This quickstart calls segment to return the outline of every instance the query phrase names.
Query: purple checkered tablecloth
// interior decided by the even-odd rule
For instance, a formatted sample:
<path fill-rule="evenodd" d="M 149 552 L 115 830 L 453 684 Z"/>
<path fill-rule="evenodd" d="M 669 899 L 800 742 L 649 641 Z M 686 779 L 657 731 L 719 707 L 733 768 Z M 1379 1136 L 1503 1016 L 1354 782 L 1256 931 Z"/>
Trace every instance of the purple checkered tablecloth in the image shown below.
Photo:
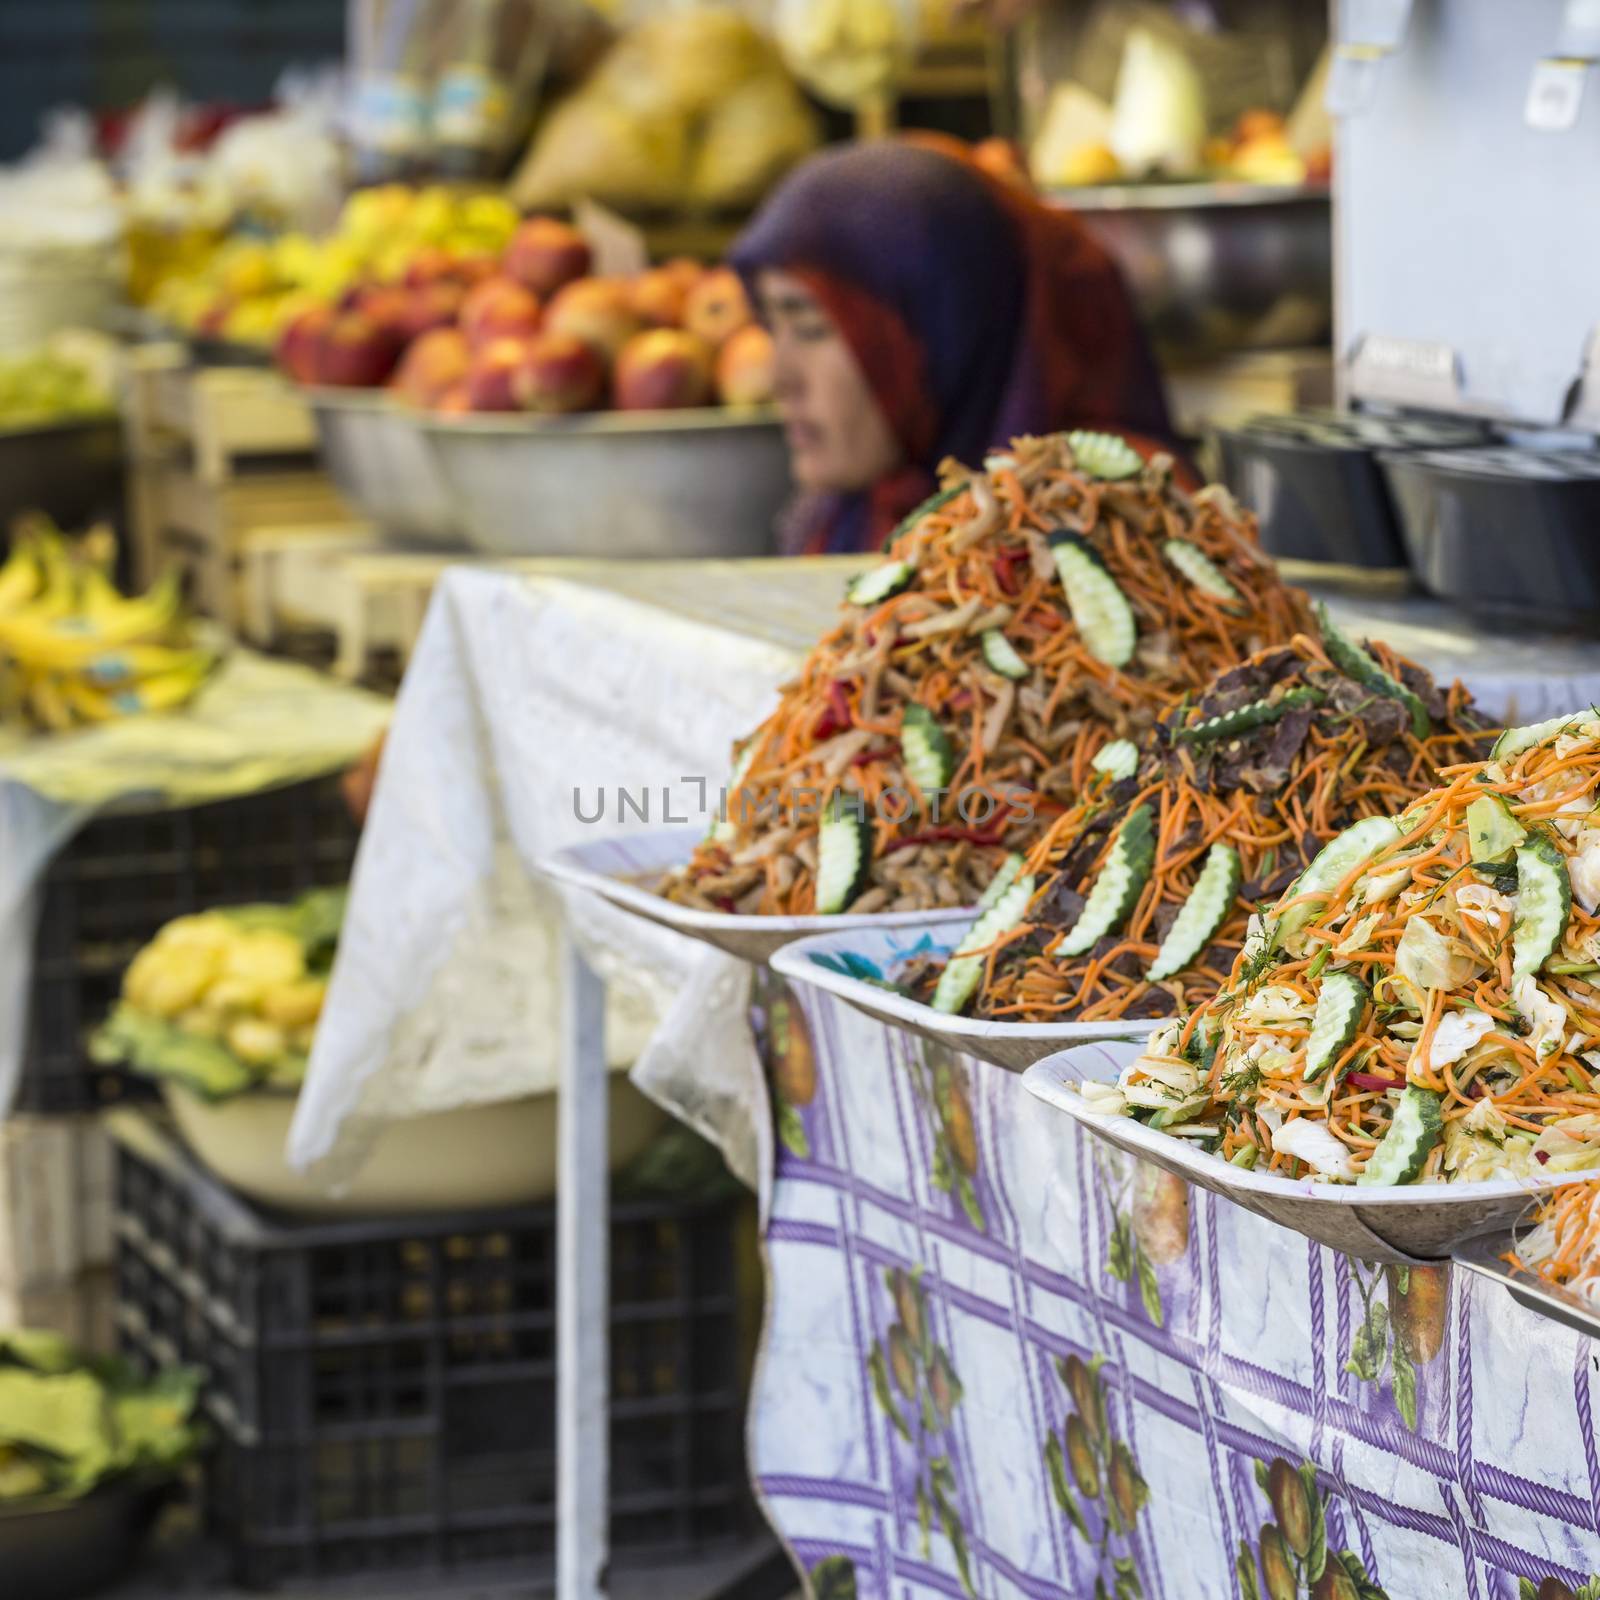
<path fill-rule="evenodd" d="M 1025 1095 L 1020 1079 L 880 1024 L 808 986 L 791 988 L 767 972 L 757 992 L 780 1147 L 768 1241 L 772 1297 L 751 1425 L 753 1465 L 769 1513 L 824 1600 L 1023 1595 L 1040 1600 L 1552 1600 L 1600 1598 L 1599 1344 L 1524 1311 L 1491 1283 L 1447 1268 L 1383 1268 L 1339 1255 L 1113 1151 Z"/>

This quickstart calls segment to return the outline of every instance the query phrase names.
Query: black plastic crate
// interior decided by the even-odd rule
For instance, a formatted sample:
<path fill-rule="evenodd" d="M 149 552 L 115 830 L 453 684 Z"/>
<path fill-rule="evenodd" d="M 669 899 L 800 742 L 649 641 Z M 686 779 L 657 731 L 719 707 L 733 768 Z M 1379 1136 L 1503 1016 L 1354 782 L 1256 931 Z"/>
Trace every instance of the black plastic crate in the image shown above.
<path fill-rule="evenodd" d="M 202 1174 L 143 1113 L 116 1119 L 118 1339 L 125 1353 L 150 1366 L 182 1361 L 207 1368 L 206 1407 L 218 1437 L 207 1471 L 208 1520 L 231 1554 L 235 1580 L 249 1588 L 341 1583 L 386 1594 L 463 1582 L 541 1593 L 553 1584 L 555 1535 L 555 1214 L 549 1205 L 498 1214 L 372 1222 L 291 1223 L 257 1211 Z M 692 1204 L 630 1201 L 613 1206 L 611 1290 L 611 1535 L 614 1566 L 653 1565 L 742 1543 L 757 1525 L 745 1467 L 735 1238 L 739 1199 Z"/>
<path fill-rule="evenodd" d="M 289 899 L 305 890 L 347 882 L 358 838 L 334 776 L 227 801 L 159 813 L 103 816 L 90 821 L 56 857 L 43 882 L 17 1109 L 40 1114 L 90 1110 L 122 1092 L 125 1079 L 90 1068 L 84 1039 L 116 1003 L 124 970 L 142 945 L 174 917 L 223 905 Z"/>

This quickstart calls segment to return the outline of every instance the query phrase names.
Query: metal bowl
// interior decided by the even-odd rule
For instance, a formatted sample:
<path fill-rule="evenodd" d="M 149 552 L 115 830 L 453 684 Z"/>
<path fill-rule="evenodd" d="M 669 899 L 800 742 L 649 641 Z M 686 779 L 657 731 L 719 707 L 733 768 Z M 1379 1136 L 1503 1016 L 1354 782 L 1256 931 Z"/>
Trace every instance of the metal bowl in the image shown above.
<path fill-rule="evenodd" d="M 1332 329 L 1332 234 L 1329 194 L 1325 188 L 1196 183 L 1105 186 L 1052 191 L 1050 200 L 1074 210 L 1121 265 L 1154 343 L 1169 360 L 1200 360 L 1242 350 L 1296 347 L 1326 343 Z"/>
<path fill-rule="evenodd" d="M 1474 450 L 1387 455 L 1382 458 L 1410 563 L 1426 589 L 1474 615 L 1496 623 L 1600 633 L 1600 547 L 1594 532 L 1600 521 L 1600 451 L 1534 451 L 1502 446 Z"/>
<path fill-rule="evenodd" d="M 395 401 L 384 390 L 311 388 L 301 391 L 316 421 L 322 458 L 339 492 L 359 509 L 385 537 L 401 543 L 436 549 L 466 549 L 456 504 L 424 432 L 420 413 Z"/>
<path fill-rule="evenodd" d="M 495 415 L 425 419 L 423 425 L 471 545 L 501 556 L 676 558 L 757 556 L 771 552 L 776 519 L 790 491 L 788 454 L 775 413 L 701 409 L 670 412 L 594 414 L 555 418 Z"/>
<path fill-rule="evenodd" d="M 80 1499 L 0 1510 L 0 1593 L 26 1600 L 79 1600 L 128 1575 L 157 1516 L 173 1490 L 170 1481 L 145 1478 L 126 1478 L 112 1481 Z"/>

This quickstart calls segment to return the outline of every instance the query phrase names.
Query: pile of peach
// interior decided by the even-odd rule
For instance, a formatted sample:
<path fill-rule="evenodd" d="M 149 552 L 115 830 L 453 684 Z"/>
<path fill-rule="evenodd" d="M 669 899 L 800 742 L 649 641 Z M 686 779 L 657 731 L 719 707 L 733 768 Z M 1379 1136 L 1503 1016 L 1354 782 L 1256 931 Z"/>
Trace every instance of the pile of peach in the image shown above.
<path fill-rule="evenodd" d="M 312 307 L 291 322 L 278 340 L 277 357 L 281 368 L 302 384 L 383 387 L 411 405 L 443 412 L 573 413 L 599 409 L 642 410 L 763 403 L 772 397 L 772 352 L 769 337 L 755 322 L 738 275 L 681 258 L 626 278 L 591 275 L 591 250 L 580 232 L 553 218 L 533 218 L 521 224 L 499 260 L 422 249 L 397 282 L 357 285 L 337 305 Z"/>

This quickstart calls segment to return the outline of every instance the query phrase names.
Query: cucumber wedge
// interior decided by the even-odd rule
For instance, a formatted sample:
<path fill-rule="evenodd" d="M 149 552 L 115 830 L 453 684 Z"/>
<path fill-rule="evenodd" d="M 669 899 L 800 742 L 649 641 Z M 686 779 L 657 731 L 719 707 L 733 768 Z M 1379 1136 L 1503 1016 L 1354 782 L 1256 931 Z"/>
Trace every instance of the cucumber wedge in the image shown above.
<path fill-rule="evenodd" d="M 1112 741 L 1102 748 L 1091 760 L 1093 770 L 1108 776 L 1115 781 L 1131 778 L 1137 770 L 1139 761 L 1138 749 L 1131 740 L 1119 739 Z"/>
<path fill-rule="evenodd" d="M 914 579 L 916 570 L 912 563 L 905 561 L 890 561 L 872 569 L 854 580 L 845 591 L 849 603 L 862 606 L 877 604 L 906 589 Z"/>
<path fill-rule="evenodd" d="M 1516 898 L 1517 916 L 1512 941 L 1512 979 L 1536 973 L 1561 944 L 1571 912 L 1572 892 L 1569 872 L 1562 854 L 1545 834 L 1535 833 L 1515 853 L 1518 888 Z"/>
<path fill-rule="evenodd" d="M 1088 476 L 1107 481 L 1116 481 L 1136 475 L 1144 467 L 1143 459 L 1125 439 L 1113 434 L 1087 430 L 1077 430 L 1067 434 L 1067 443 L 1073 454 L 1076 467 Z"/>
<path fill-rule="evenodd" d="M 1278 720 L 1299 707 L 1322 703 L 1322 691 L 1310 686 L 1302 686 L 1287 692 L 1278 699 L 1256 701 L 1179 730 L 1174 737 L 1179 742 L 1195 742 L 1229 737 Z"/>
<path fill-rule="evenodd" d="M 926 707 L 914 703 L 907 706 L 903 714 L 900 742 L 903 763 L 907 772 L 923 795 L 945 788 L 953 775 L 955 764 L 953 748 L 947 735 Z"/>
<path fill-rule="evenodd" d="M 1509 759 L 1564 732 L 1574 729 L 1585 723 L 1600 720 L 1600 712 L 1593 708 L 1517 728 L 1506 729 L 1498 737 L 1491 751 L 1491 760 Z"/>
<path fill-rule="evenodd" d="M 1290 890 L 1287 899 L 1303 895 L 1328 894 L 1354 870 L 1403 837 L 1400 823 L 1392 818 L 1376 816 L 1362 819 L 1334 837 L 1316 856 Z M 1273 941 L 1278 942 L 1300 929 L 1315 916 L 1321 907 L 1315 899 L 1308 899 L 1286 909 L 1276 917 L 1272 930 Z"/>
<path fill-rule="evenodd" d="M 1129 601 L 1088 543 L 1076 535 L 1059 535 L 1053 542 L 1053 554 L 1072 616 L 1087 649 L 1096 659 L 1114 668 L 1126 666 L 1136 651 L 1138 633 L 1136 616 Z"/>
<path fill-rule="evenodd" d="M 1356 1183 L 1362 1186 L 1398 1186 L 1413 1182 L 1420 1173 L 1429 1153 L 1442 1136 L 1441 1095 L 1417 1086 L 1408 1086 L 1402 1093 L 1389 1129 L 1368 1160 Z"/>
<path fill-rule="evenodd" d="M 1526 831 L 1517 821 L 1503 798 L 1499 795 L 1485 794 L 1477 797 L 1466 808 L 1466 821 L 1468 826 L 1470 859 L 1476 864 L 1505 862 L 1526 839 Z"/>
<path fill-rule="evenodd" d="M 959 1013 L 970 999 L 980 981 L 985 963 L 985 952 L 1001 937 L 1019 925 L 1025 917 L 1035 892 L 1036 880 L 1031 874 L 1015 880 L 977 920 L 961 941 L 939 978 L 931 1004 L 934 1010 L 950 1014 Z"/>
<path fill-rule="evenodd" d="M 1303 1078 L 1309 1084 L 1323 1076 L 1355 1037 L 1369 996 L 1365 984 L 1352 973 L 1341 969 L 1327 974 L 1322 981 L 1307 1046 Z"/>
<path fill-rule="evenodd" d="M 1412 733 L 1419 739 L 1427 737 L 1431 727 L 1431 719 L 1420 698 L 1383 669 L 1374 658 L 1341 631 L 1333 621 L 1325 605 L 1318 603 L 1316 610 L 1324 645 L 1333 664 L 1355 681 L 1379 694 L 1401 701 L 1409 713 Z"/>
<path fill-rule="evenodd" d="M 968 488 L 968 483 L 964 480 L 943 487 L 913 509 L 899 522 L 885 539 L 881 548 L 887 550 L 902 536 L 911 531 L 922 518 L 938 510 Z"/>
<path fill-rule="evenodd" d="M 1030 676 L 1032 668 L 1021 658 L 1000 629 L 989 629 L 981 635 L 981 647 L 985 660 L 992 670 L 1004 677 L 1016 681 L 1024 680 Z"/>
<path fill-rule="evenodd" d="M 1174 537 L 1166 540 L 1162 548 L 1167 560 L 1197 589 L 1209 596 L 1227 603 L 1238 603 L 1241 599 L 1239 592 L 1220 569 L 1201 548 L 1190 541 Z"/>
<path fill-rule="evenodd" d="M 1087 952 L 1101 938 L 1115 930 L 1132 913 L 1150 873 L 1154 857 L 1154 816 L 1150 805 L 1141 805 L 1125 819 L 1074 926 L 1057 946 L 1055 954 L 1070 958 Z"/>
<path fill-rule="evenodd" d="M 977 902 L 977 907 L 980 912 L 986 911 L 1000 900 L 1019 878 L 1025 865 L 1024 858 L 1020 853 L 1012 852 L 1006 857 Z"/>
<path fill-rule="evenodd" d="M 738 793 L 739 786 L 749 770 L 755 753 L 757 740 L 751 739 L 737 758 L 727 786 L 727 800 L 723 808 L 730 813 L 726 816 L 718 816 L 713 819 L 706 836 L 709 841 L 728 842 L 736 838 L 738 833 L 737 823 L 733 819 L 739 807 Z"/>
<path fill-rule="evenodd" d="M 1231 844 L 1213 844 L 1194 886 L 1172 924 L 1147 975 L 1149 981 L 1162 981 L 1187 968 L 1198 958 L 1231 909 L 1243 878 L 1239 853 Z"/>
<path fill-rule="evenodd" d="M 870 872 L 874 843 L 873 825 L 867 818 L 848 815 L 841 810 L 822 820 L 819 831 L 815 909 L 820 914 L 843 913 L 865 889 Z"/>

